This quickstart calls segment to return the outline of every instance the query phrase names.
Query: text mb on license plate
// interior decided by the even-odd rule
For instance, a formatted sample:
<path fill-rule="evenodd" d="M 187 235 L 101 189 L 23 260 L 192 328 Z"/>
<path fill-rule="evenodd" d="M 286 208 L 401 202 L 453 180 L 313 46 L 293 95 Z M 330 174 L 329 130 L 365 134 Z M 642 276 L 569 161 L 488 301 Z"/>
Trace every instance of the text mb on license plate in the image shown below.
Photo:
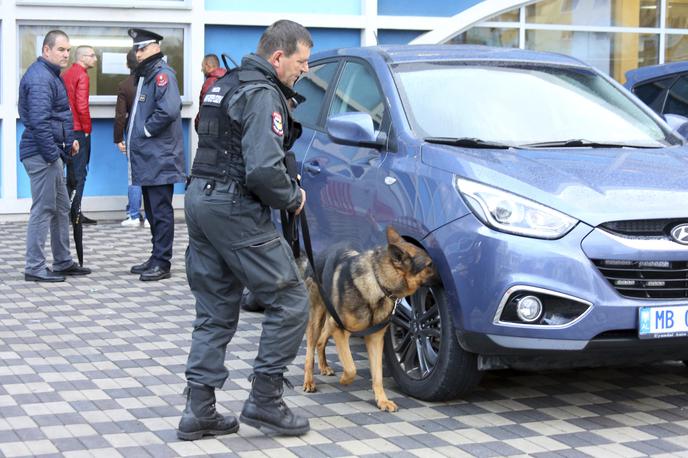
<path fill-rule="evenodd" d="M 639 307 L 639 339 L 679 337 L 688 336 L 688 305 L 680 306 Z"/>

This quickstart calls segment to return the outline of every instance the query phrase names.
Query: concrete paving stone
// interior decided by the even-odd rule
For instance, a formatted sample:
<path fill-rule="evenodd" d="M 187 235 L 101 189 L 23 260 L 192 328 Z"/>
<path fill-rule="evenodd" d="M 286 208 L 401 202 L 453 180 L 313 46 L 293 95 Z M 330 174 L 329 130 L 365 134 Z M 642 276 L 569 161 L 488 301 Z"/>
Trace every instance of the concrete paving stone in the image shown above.
<path fill-rule="evenodd" d="M 72 451 L 81 450 L 85 450 L 86 448 L 85 444 L 78 439 L 73 437 L 65 437 L 61 438 L 50 439 L 58 450 L 62 453 Z"/>
<path fill-rule="evenodd" d="M 488 458 L 502 456 L 516 455 L 520 453 L 519 450 L 504 444 L 499 445 L 488 443 L 483 443 L 481 444 L 461 444 L 456 446 L 467 452 L 472 456 L 480 458 Z"/>
<path fill-rule="evenodd" d="M 664 453 L 672 453 L 686 451 L 684 447 L 661 439 L 657 439 L 653 440 L 625 442 L 624 445 L 628 447 L 643 453 L 649 456 L 655 456 Z"/>
<path fill-rule="evenodd" d="M 607 444 L 613 442 L 608 439 L 588 431 L 564 434 L 557 434 L 549 437 L 572 448 L 578 448 L 586 446 Z"/>
<path fill-rule="evenodd" d="M 636 426 L 637 429 L 658 438 L 671 437 L 679 435 L 688 435 L 688 428 L 677 424 L 671 423 L 659 423 L 661 424 L 642 425 Z"/>

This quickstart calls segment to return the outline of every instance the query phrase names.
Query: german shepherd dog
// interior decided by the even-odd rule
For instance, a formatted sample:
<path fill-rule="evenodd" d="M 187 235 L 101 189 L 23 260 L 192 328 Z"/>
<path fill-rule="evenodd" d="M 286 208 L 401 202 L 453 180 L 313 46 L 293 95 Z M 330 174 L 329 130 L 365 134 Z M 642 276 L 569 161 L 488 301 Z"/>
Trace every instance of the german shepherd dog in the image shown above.
<path fill-rule="evenodd" d="M 334 246 L 317 259 L 315 268 L 321 277 L 323 294 L 327 294 L 331 303 L 346 329 L 341 329 L 329 314 L 325 305 L 312 271 L 308 267 L 304 275 L 310 301 L 310 311 L 307 332 L 307 347 L 303 389 L 307 392 L 316 392 L 316 387 L 313 375 L 316 350 L 321 375 L 335 375 L 325 359 L 325 348 L 330 335 L 334 339 L 339 359 L 344 371 L 339 380 L 344 385 L 352 383 L 356 375 L 356 371 L 349 344 L 350 333 L 364 330 L 387 319 L 393 311 L 396 301 L 416 292 L 419 287 L 436 281 L 437 276 L 430 257 L 424 250 L 404 240 L 390 225 L 386 231 L 388 245 L 361 252 L 342 246 Z M 386 397 L 382 381 L 382 362 L 385 328 L 364 337 L 369 359 L 372 385 L 378 409 L 392 412 L 398 409 L 397 405 Z"/>

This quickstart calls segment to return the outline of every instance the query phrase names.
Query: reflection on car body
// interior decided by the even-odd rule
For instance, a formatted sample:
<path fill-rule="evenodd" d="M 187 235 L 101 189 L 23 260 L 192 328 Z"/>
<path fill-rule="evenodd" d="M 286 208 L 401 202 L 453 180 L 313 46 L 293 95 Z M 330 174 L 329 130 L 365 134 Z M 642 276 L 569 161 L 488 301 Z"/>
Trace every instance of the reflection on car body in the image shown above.
<path fill-rule="evenodd" d="M 667 124 L 618 84 L 582 62 L 565 56 L 512 49 L 446 45 L 351 48 L 313 55 L 310 72 L 295 85 L 308 99 L 294 111 L 304 125 L 304 134 L 293 147 L 308 196 L 307 209 L 315 254 L 336 242 L 349 241 L 364 249 L 381 244 L 388 224 L 430 254 L 442 280 L 442 286 L 423 288 L 400 304 L 386 338 L 385 359 L 392 376 L 405 392 L 426 400 L 448 399 L 465 393 L 479 382 L 482 370 L 508 368 L 539 369 L 688 358 L 688 341 L 680 327 L 667 327 L 669 311 L 678 316 L 688 305 L 688 247 L 671 238 L 671 231 L 688 223 L 688 149 Z M 663 318 L 663 327 L 641 327 L 640 317 Z"/>

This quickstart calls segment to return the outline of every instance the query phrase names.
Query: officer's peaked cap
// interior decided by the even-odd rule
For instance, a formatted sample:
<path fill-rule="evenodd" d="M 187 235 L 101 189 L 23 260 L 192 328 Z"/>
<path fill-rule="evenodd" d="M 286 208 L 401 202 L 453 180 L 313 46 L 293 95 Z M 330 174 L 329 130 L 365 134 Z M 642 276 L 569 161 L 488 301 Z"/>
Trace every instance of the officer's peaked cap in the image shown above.
<path fill-rule="evenodd" d="M 149 44 L 154 42 L 159 43 L 163 38 L 162 36 L 154 32 L 148 30 L 137 28 L 128 29 L 128 35 L 133 39 L 133 43 L 134 49 L 139 49 L 143 48 Z"/>

